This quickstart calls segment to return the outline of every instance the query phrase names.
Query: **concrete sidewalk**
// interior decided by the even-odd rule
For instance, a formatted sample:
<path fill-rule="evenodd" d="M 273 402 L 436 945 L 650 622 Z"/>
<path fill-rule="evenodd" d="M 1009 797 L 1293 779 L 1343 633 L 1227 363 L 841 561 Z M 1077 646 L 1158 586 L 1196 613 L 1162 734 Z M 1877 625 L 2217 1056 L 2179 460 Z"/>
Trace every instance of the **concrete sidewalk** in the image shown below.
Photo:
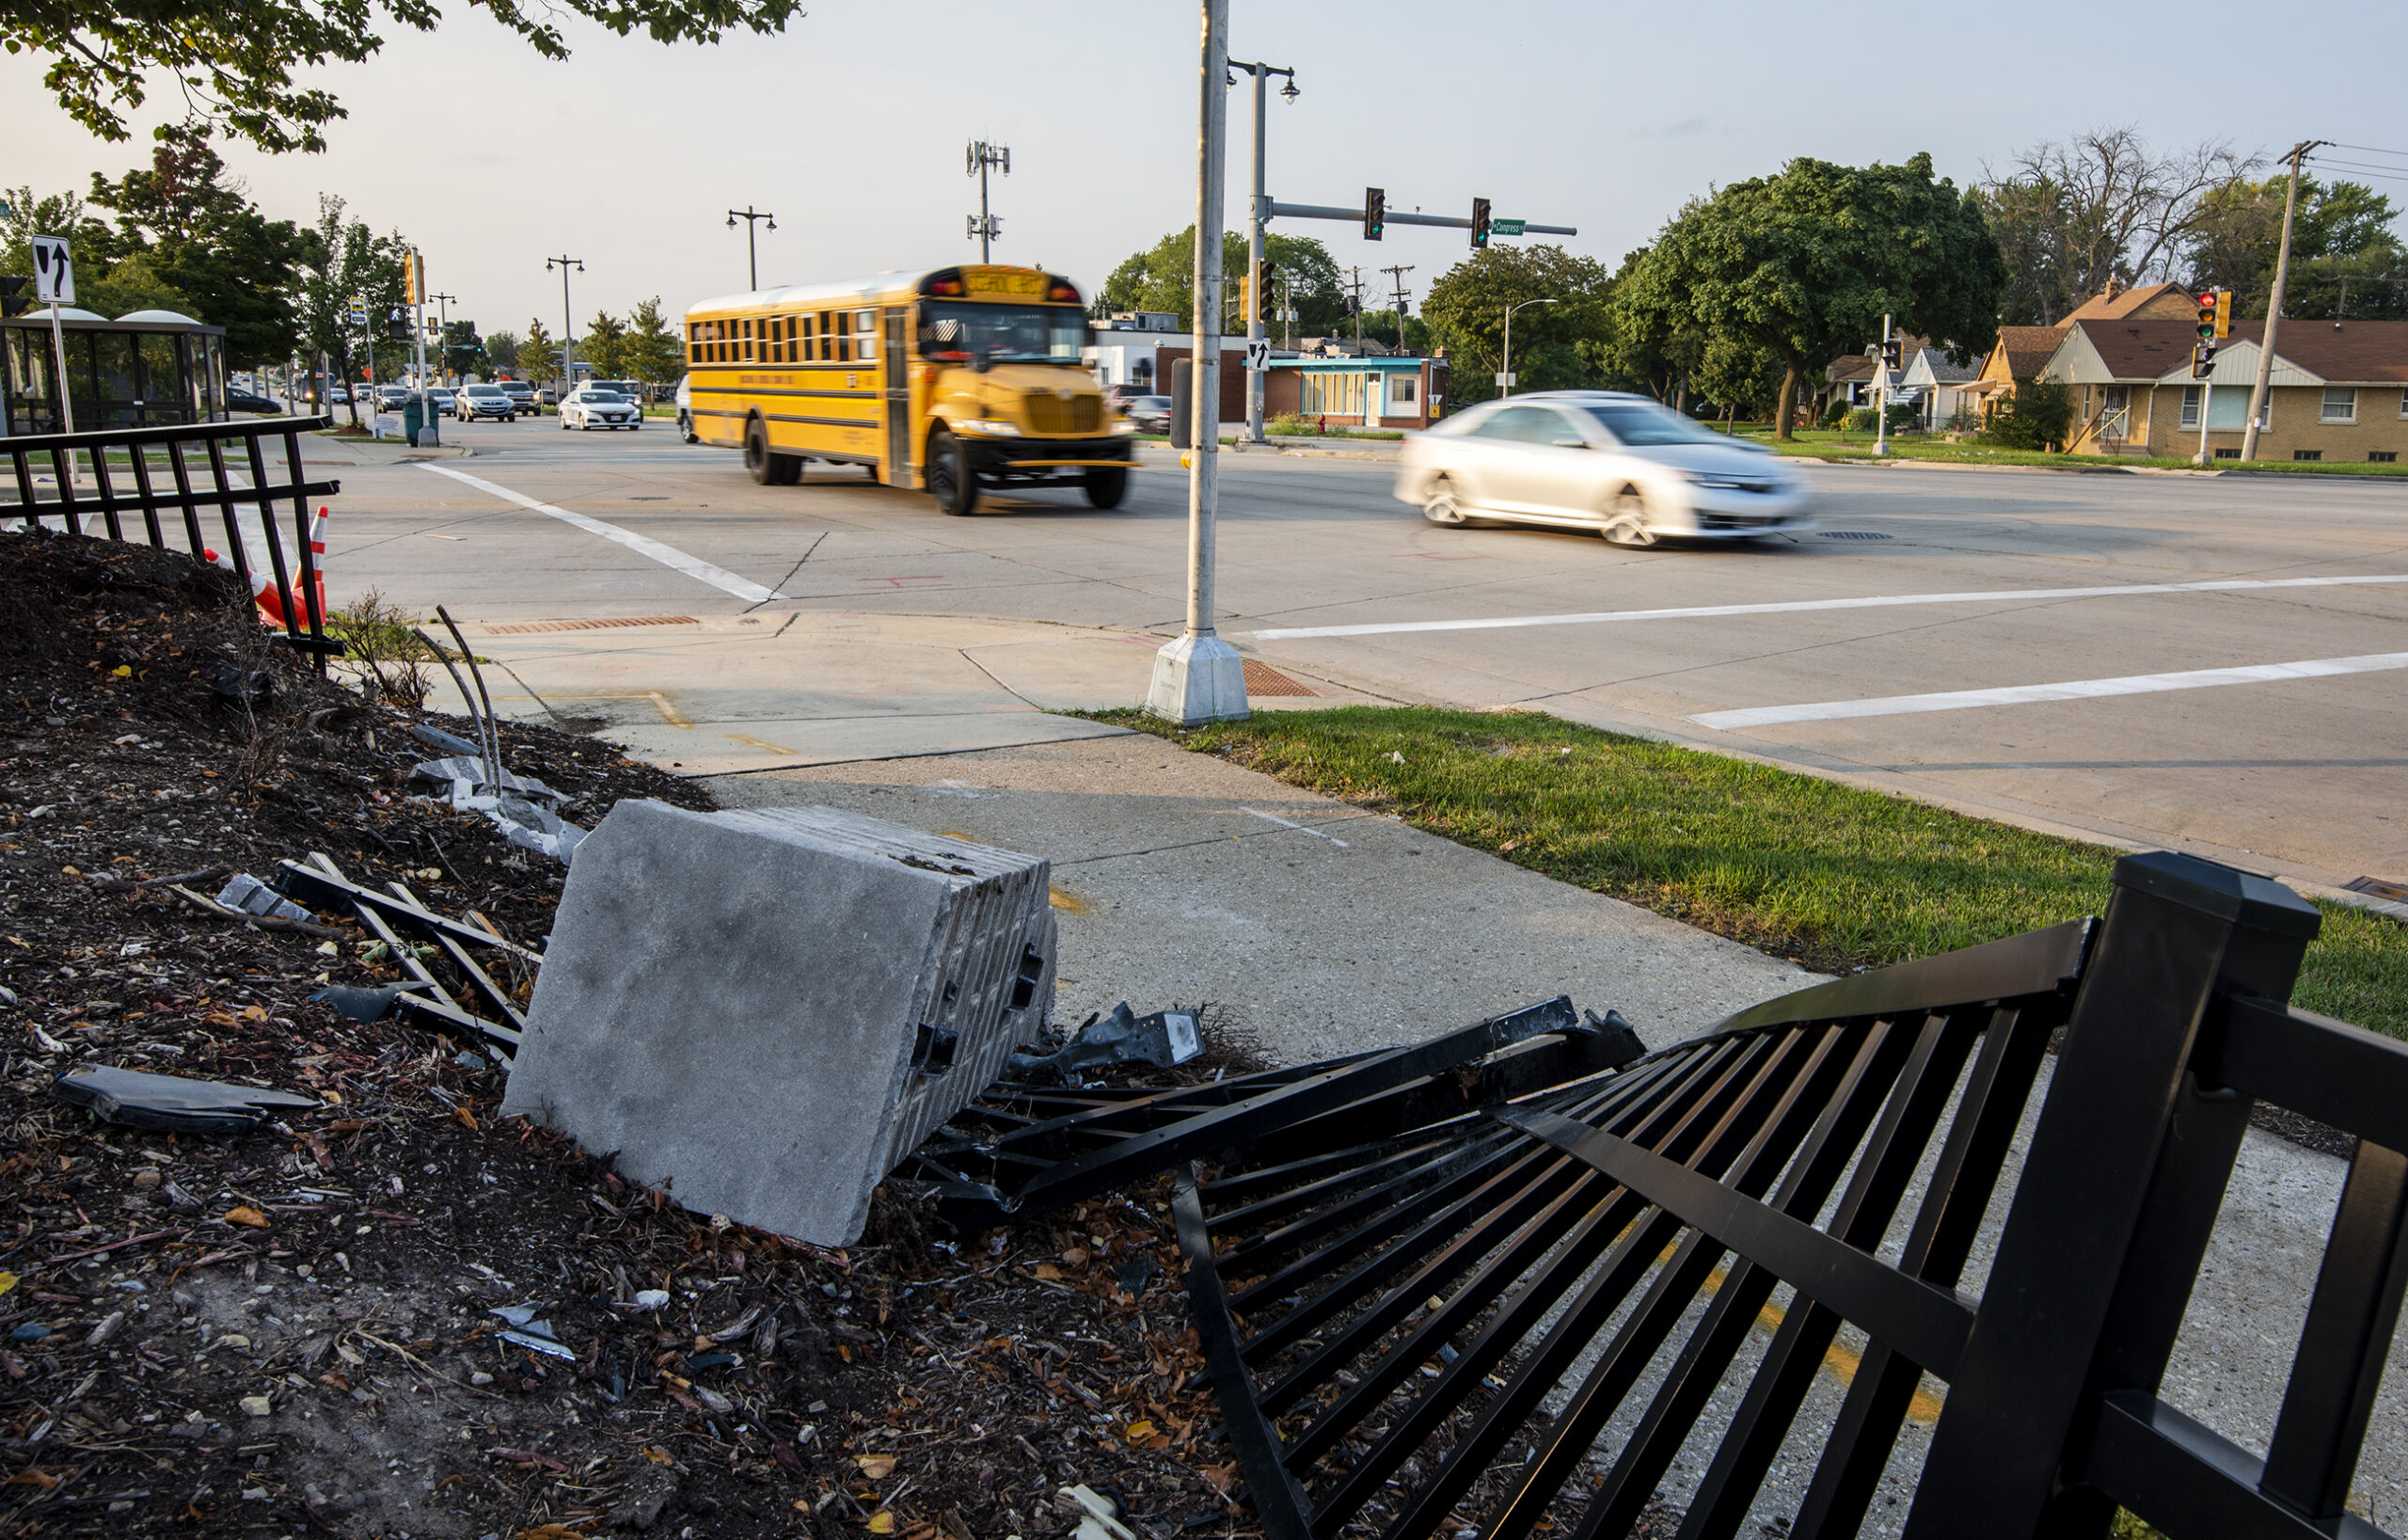
<path fill-rule="evenodd" d="M 1798 965 L 1420 832 L 1392 818 L 1330 800 L 1143 734 L 720 778 L 712 789 L 729 806 L 823 804 L 1050 858 L 1062 938 L 1058 1019 L 1073 1024 L 1125 998 L 1140 1010 L 1203 1002 L 1277 1062 L 1295 1062 L 1417 1040 L 1562 992 L 1600 1011 L 1618 1008 L 1652 1047 L 1687 1036 L 1746 1006 L 1817 980 Z"/>

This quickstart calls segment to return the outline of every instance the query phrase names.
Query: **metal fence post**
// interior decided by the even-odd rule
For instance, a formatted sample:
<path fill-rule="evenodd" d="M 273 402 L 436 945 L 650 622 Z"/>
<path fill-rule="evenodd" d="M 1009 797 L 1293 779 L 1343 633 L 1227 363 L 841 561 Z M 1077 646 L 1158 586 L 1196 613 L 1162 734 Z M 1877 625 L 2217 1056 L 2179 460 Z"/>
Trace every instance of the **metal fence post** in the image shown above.
<path fill-rule="evenodd" d="M 2237 992 L 2285 1000 L 2321 918 L 2305 899 L 2273 881 L 2183 854 L 2157 852 L 2119 860 L 2112 897 L 1966 1349 L 1958 1364 L 1905 1530 L 1908 1540 L 2020 1540 L 2036 1532 L 2099 1532 L 2113 1506 L 2060 1486 L 2060 1465 L 2086 1389 L 2155 1389 L 2174 1340 L 2246 1120 L 2246 1101 L 2195 1086 L 2187 1065 L 2213 997 Z"/>

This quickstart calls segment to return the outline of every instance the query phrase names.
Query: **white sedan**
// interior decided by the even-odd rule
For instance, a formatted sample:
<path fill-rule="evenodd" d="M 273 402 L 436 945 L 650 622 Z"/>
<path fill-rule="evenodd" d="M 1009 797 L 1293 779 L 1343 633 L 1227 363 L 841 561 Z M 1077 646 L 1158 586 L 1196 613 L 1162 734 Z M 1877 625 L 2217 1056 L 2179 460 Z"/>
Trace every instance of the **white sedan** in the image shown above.
<path fill-rule="evenodd" d="M 1482 404 L 1405 439 L 1394 493 L 1439 524 L 1459 525 L 1489 518 L 1593 530 L 1618 545 L 1648 546 L 1664 537 L 1724 538 L 1764 537 L 1813 529 L 1804 478 L 1768 452 L 1712 431 L 1644 396 L 1601 391 L 1545 392 Z"/>
<path fill-rule="evenodd" d="M 580 388 L 568 395 L 559 407 L 560 424 L 564 432 L 572 427 L 586 431 L 595 428 L 640 430 L 642 423 L 641 407 L 621 392 L 589 388 Z"/>

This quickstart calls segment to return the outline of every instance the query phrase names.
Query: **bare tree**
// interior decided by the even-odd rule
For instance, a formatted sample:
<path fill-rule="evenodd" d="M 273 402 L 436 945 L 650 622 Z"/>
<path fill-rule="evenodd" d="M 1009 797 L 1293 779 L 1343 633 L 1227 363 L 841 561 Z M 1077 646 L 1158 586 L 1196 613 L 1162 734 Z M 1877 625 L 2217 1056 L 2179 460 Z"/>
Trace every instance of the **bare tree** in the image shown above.
<path fill-rule="evenodd" d="M 2042 141 L 2017 153 L 2001 172 L 1986 166 L 1982 191 L 2009 266 L 2009 317 L 2051 325 L 2067 310 L 2114 283 L 2167 279 L 2210 193 L 2233 183 L 2261 163 L 2262 157 L 2242 155 L 2225 140 L 2205 141 L 2187 149 L 2155 154 L 2135 127 L 2098 127 L 2059 141 Z"/>

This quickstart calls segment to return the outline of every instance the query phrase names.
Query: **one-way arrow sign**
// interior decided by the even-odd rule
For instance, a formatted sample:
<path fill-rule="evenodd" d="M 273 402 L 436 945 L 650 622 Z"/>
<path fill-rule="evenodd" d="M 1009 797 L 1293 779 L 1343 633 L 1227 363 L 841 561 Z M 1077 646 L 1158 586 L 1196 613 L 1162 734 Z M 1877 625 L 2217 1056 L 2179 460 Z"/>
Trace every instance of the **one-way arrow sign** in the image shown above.
<path fill-rule="evenodd" d="M 76 297 L 69 242 L 65 238 L 37 234 L 29 239 L 36 271 L 37 298 L 54 304 L 72 304 Z"/>

